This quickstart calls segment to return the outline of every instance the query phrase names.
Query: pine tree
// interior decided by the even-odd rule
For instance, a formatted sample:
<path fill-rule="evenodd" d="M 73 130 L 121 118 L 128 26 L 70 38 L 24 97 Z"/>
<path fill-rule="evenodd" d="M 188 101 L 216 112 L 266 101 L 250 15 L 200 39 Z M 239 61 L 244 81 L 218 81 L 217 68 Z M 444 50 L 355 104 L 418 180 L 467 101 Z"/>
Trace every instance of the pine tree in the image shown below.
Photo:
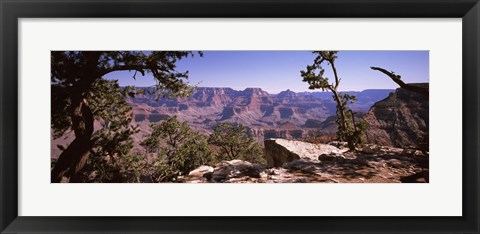
<path fill-rule="evenodd" d="M 335 61 L 337 58 L 337 51 L 315 51 L 312 53 L 316 55 L 312 65 L 308 65 L 305 70 L 300 71 L 303 81 L 309 83 L 309 89 L 320 89 L 323 91 L 330 91 L 336 104 L 337 109 L 336 112 L 337 117 L 336 122 L 338 127 L 337 138 L 342 141 L 347 141 L 350 150 L 355 150 L 356 145 L 360 144 L 363 139 L 363 134 L 366 129 L 366 124 L 362 121 L 356 123 L 353 111 L 348 108 L 348 103 L 356 101 L 356 97 L 348 94 L 341 94 L 338 90 L 341 80 L 337 72 Z M 322 66 L 325 63 L 330 66 L 333 72 L 334 78 L 333 82 L 329 84 L 329 78 L 324 76 L 325 70 Z"/>
<path fill-rule="evenodd" d="M 119 142 L 123 142 L 126 136 L 131 134 L 130 130 L 126 130 L 125 120 L 117 119 L 118 122 L 112 121 L 114 115 L 123 119 L 124 109 L 116 110 L 114 99 L 122 99 L 118 94 L 125 95 L 119 88 L 113 88 L 112 84 L 101 83 L 102 77 L 112 72 L 129 70 L 135 72 L 132 78 L 136 80 L 138 72 L 142 74 L 151 73 L 156 81 L 156 93 L 159 97 L 172 96 L 187 96 L 191 90 L 187 82 L 188 72 L 176 72 L 176 62 L 183 58 L 193 55 L 193 52 L 171 51 L 152 52 L 148 51 L 52 51 L 51 56 L 52 119 L 51 124 L 55 137 L 63 135 L 66 131 L 71 129 L 75 134 L 75 139 L 62 151 L 51 172 L 51 182 L 60 182 L 63 177 L 68 177 L 72 183 L 76 181 L 88 161 L 93 149 L 108 137 L 104 134 L 100 137 L 94 135 L 94 119 L 99 117 L 104 119 L 109 118 L 109 131 L 119 132 L 119 138 L 108 140 Z M 95 110 L 92 105 L 110 107 L 110 109 L 106 108 Z M 107 87 L 108 92 L 104 92 Z"/>

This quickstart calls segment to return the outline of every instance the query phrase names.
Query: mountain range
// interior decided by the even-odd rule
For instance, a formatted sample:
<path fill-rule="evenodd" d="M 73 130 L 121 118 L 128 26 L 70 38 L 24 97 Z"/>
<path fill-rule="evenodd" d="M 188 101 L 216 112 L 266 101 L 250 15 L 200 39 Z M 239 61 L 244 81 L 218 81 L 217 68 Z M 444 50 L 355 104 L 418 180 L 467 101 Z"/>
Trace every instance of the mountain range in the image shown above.
<path fill-rule="evenodd" d="M 156 95 L 142 94 L 129 97 L 127 101 L 132 105 L 135 123 L 140 126 L 141 131 L 148 129 L 148 124 L 164 120 L 175 115 L 179 120 L 188 122 L 190 126 L 199 131 L 210 134 L 212 127 L 221 122 L 232 122 L 244 125 L 253 136 L 260 142 L 267 138 L 279 137 L 290 139 L 300 139 L 310 130 L 317 128 L 319 124 L 336 113 L 336 105 L 330 92 L 294 92 L 289 89 L 276 94 L 270 94 L 260 88 L 247 88 L 243 90 L 236 90 L 229 88 L 197 87 L 189 98 L 174 98 L 157 100 Z M 344 92 L 357 97 L 357 101 L 349 106 L 356 112 L 366 112 L 377 102 L 387 97 L 394 90 L 382 89 L 372 89 L 356 92 Z"/>
<path fill-rule="evenodd" d="M 150 133 L 149 125 L 176 116 L 178 120 L 187 122 L 190 127 L 207 135 L 211 133 L 214 125 L 223 122 L 231 122 L 244 125 L 250 134 L 262 145 L 265 139 L 272 138 L 297 139 L 304 139 L 311 133 L 316 131 L 326 135 L 328 141 L 329 134 L 333 136 L 337 130 L 335 122 L 336 106 L 330 92 L 294 92 L 289 89 L 276 94 L 271 94 L 259 88 L 247 88 L 243 90 L 224 88 L 198 87 L 189 98 L 165 98 L 158 100 L 155 95 L 145 94 L 138 94 L 133 97 L 127 97 L 127 101 L 132 107 L 133 125 L 138 125 L 140 131 L 133 136 L 134 143 L 134 150 L 140 151 L 144 150 L 139 144 L 145 135 Z M 348 106 L 356 112 L 356 117 L 365 120 L 369 126 L 366 135 L 368 142 L 383 145 L 399 147 L 407 147 L 425 143 L 428 149 L 428 97 L 399 88 L 395 90 L 366 90 L 358 92 L 345 92 L 351 95 L 356 95 L 358 101 Z M 74 138 L 73 132 L 69 132 L 63 136 L 52 140 L 52 157 L 57 158 L 61 151 L 56 145 L 68 145 Z M 101 124 L 95 121 L 95 129 L 99 129 Z M 428 87 L 428 84 L 417 84 Z"/>

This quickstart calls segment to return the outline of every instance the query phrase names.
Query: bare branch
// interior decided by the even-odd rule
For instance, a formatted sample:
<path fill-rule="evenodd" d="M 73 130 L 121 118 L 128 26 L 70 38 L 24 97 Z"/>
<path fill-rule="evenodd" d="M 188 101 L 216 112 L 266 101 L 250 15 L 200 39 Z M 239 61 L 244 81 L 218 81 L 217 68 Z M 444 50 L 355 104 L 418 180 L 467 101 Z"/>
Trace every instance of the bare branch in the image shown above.
<path fill-rule="evenodd" d="M 428 88 L 425 88 L 409 84 L 407 84 L 400 79 L 400 76 L 386 70 L 382 68 L 378 67 L 371 67 L 372 70 L 376 70 L 381 72 L 388 76 L 389 77 L 402 88 L 414 92 L 427 96 L 429 95 L 429 91 Z"/>

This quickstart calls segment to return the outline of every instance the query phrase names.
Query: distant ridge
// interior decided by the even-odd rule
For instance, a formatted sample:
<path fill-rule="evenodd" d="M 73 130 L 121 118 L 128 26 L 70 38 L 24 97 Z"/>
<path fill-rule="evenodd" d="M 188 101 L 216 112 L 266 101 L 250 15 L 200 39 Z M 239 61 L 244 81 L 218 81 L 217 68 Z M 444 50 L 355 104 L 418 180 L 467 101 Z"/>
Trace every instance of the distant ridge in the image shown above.
<path fill-rule="evenodd" d="M 291 92 L 295 93 L 299 95 L 323 93 L 327 94 L 331 94 L 331 92 L 327 91 L 306 91 L 296 92 L 289 89 L 278 92 L 272 92 L 270 93 L 267 91 L 259 87 L 248 87 L 243 89 L 239 89 L 228 87 L 215 87 L 199 86 L 195 88 L 198 89 L 229 89 L 235 91 L 246 91 L 250 89 L 258 89 L 268 93 L 271 95 L 278 95 L 279 93 L 286 92 Z M 372 92 L 393 92 L 396 90 L 394 89 L 364 89 L 366 90 L 356 91 L 340 91 L 340 93 L 353 93 Z M 140 89 L 146 89 L 144 88 L 152 89 L 156 87 L 154 86 L 135 86 L 135 88 Z M 127 86 L 123 86 L 120 88 L 124 88 Z M 416 83 L 412 83 L 412 85 L 415 85 Z M 418 83 L 420 85 L 423 83 Z"/>

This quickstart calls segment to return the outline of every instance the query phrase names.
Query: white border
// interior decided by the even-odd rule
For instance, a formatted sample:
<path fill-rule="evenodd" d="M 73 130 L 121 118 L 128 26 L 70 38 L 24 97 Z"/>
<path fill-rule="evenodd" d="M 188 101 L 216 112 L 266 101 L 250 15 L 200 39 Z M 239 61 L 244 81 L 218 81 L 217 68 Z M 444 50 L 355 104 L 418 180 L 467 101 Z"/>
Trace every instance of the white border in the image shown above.
<path fill-rule="evenodd" d="M 86 215 L 109 216 L 260 215 L 282 216 L 287 215 L 352 216 L 460 216 L 462 212 L 461 160 L 462 152 L 462 94 L 461 19 L 120 19 L 20 19 L 19 27 L 19 216 L 81 216 Z M 324 49 L 347 50 L 430 50 L 430 184 L 425 184 L 167 184 L 50 184 L 50 81 L 50 50 L 319 50 Z"/>

